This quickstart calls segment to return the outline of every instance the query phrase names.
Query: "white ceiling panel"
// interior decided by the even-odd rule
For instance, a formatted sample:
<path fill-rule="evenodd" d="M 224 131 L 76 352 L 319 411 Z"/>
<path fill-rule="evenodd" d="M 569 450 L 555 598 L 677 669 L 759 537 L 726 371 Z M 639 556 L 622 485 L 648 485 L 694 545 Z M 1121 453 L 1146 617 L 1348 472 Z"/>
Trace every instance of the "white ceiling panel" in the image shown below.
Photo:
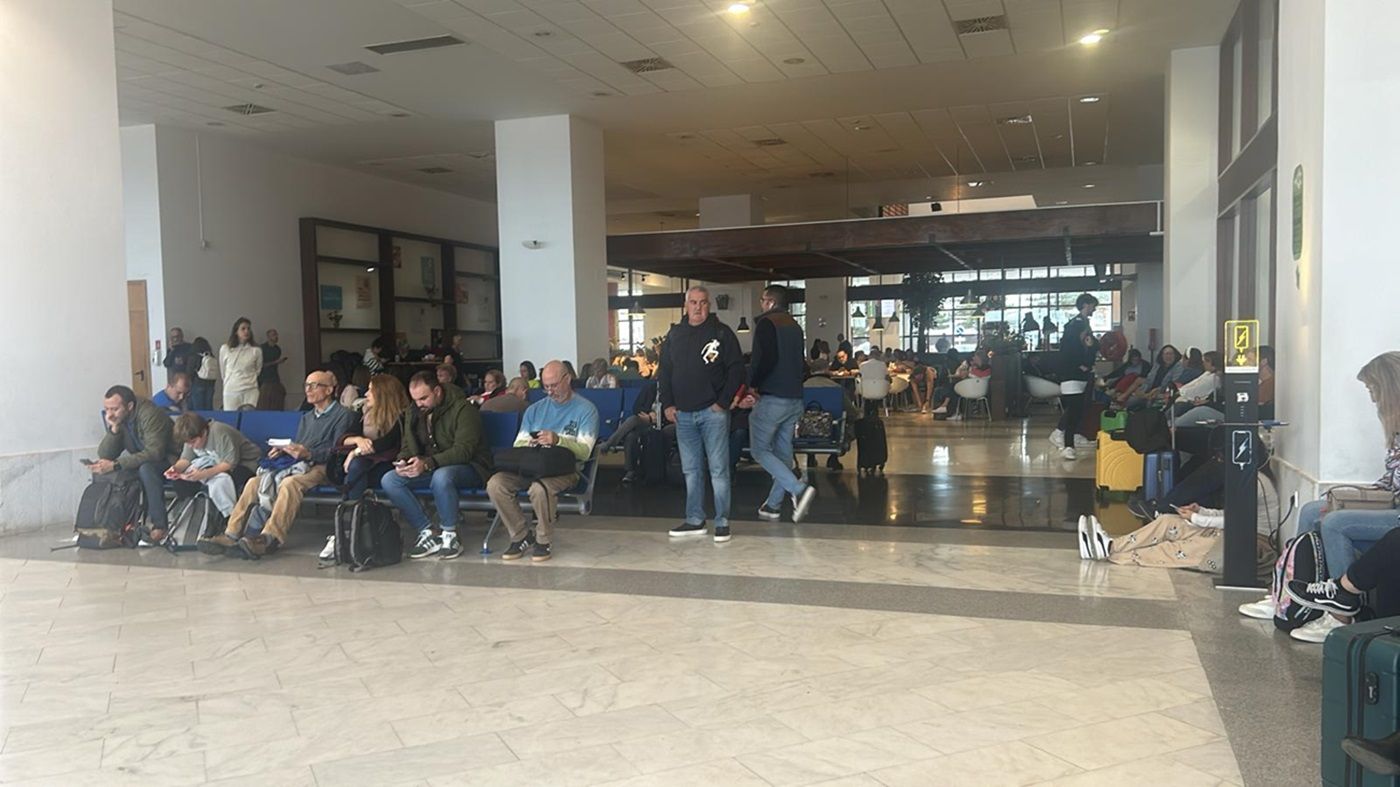
<path fill-rule="evenodd" d="M 1004 13 L 1002 0 L 943 0 L 945 6 L 950 17 L 955 20 L 962 20 L 983 17 L 997 16 Z M 1054 3 L 1054 0 L 1043 0 L 1048 4 Z"/>
<path fill-rule="evenodd" d="M 968 58 L 973 59 L 979 58 L 1007 56 L 1015 53 L 1010 34 L 1006 29 L 987 32 L 969 34 L 960 37 L 965 52 Z"/>

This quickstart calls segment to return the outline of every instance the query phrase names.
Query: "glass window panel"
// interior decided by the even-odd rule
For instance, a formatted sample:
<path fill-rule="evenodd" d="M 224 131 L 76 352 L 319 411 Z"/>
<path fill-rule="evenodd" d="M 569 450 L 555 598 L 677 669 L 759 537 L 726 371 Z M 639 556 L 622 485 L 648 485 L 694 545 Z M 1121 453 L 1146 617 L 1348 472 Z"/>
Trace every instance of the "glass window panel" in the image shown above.
<path fill-rule="evenodd" d="M 1260 337 L 1271 337 L 1269 320 L 1275 296 L 1271 287 L 1273 267 L 1273 262 L 1270 250 L 1270 242 L 1273 235 L 1273 217 L 1272 194 L 1271 189 L 1266 189 L 1255 199 L 1255 245 L 1256 251 L 1255 272 L 1254 315 L 1248 315 L 1260 320 Z"/>
<path fill-rule="evenodd" d="M 1274 0 L 1263 0 L 1259 4 L 1260 15 L 1259 20 L 1259 37 L 1257 75 L 1257 115 L 1259 127 L 1263 125 L 1272 114 L 1272 94 L 1275 77 L 1273 60 L 1274 52 L 1274 34 L 1276 9 Z"/>

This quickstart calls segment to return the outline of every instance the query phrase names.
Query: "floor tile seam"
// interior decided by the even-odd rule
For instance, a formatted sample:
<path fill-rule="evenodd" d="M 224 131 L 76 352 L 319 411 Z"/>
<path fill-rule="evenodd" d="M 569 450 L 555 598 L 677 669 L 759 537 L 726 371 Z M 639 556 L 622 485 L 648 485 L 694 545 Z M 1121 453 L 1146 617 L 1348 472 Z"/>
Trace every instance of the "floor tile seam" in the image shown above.
<path fill-rule="evenodd" d="M 930 520 L 916 525 L 897 526 L 814 522 L 802 527 L 793 526 L 788 531 L 740 534 L 743 539 L 758 538 L 777 540 L 797 538 L 838 541 L 870 541 L 893 544 L 922 543 L 933 545 L 996 547 L 1043 550 L 1068 551 L 1074 549 L 1074 533 L 1070 531 L 1035 528 L 999 528 L 988 531 L 969 531 L 964 527 L 926 527 L 941 522 L 953 524 L 955 520 Z M 642 532 L 639 525 L 628 527 L 610 527 L 609 522 L 598 517 L 589 517 L 594 521 L 571 527 L 573 531 L 627 533 Z M 982 543 L 1005 540 L 1012 535 L 1036 534 L 1040 537 L 1064 540 L 1064 545 Z M 898 538 L 892 536 L 946 535 L 952 533 L 963 533 L 959 538 L 950 540 Z M 852 531 L 859 529 L 874 529 L 887 530 L 890 538 L 883 540 Z M 748 524 L 763 527 L 772 527 L 766 523 L 746 522 L 731 519 L 731 528 L 738 528 Z M 609 520 L 651 520 L 655 517 L 627 517 L 610 515 Z M 831 528 L 834 532 L 815 531 L 811 528 Z"/>

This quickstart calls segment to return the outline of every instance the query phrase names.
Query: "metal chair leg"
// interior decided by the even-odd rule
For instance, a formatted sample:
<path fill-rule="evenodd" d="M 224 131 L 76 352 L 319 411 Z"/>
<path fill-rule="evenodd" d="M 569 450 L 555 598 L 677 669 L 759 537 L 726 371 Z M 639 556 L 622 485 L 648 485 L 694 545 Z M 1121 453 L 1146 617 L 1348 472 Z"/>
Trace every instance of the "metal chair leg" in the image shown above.
<path fill-rule="evenodd" d="M 497 528 L 501 520 L 500 514 L 497 511 L 494 515 L 483 540 L 480 555 L 488 555 L 492 553 L 489 547 L 489 541 Z"/>

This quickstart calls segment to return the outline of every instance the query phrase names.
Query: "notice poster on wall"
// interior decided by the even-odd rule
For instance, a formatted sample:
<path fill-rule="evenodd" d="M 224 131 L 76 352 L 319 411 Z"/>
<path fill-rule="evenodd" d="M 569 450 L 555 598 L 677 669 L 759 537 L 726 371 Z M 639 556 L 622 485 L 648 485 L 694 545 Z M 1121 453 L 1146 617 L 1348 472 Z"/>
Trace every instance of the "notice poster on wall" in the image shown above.
<path fill-rule="evenodd" d="M 455 283 L 454 297 L 454 301 L 459 304 L 464 304 L 468 302 L 468 291 L 466 286 L 463 282 L 459 281 Z"/>
<path fill-rule="evenodd" d="M 402 248 L 395 244 L 392 248 L 392 265 L 394 269 L 402 268 Z"/>
<path fill-rule="evenodd" d="M 320 308 L 323 310 L 340 310 L 343 305 L 343 292 L 341 287 L 336 285 L 320 285 Z"/>
<path fill-rule="evenodd" d="M 424 288 L 430 296 L 436 291 L 438 282 L 436 258 L 429 256 L 420 256 L 421 276 L 421 281 Z"/>
<path fill-rule="evenodd" d="M 355 276 L 356 304 L 356 309 L 367 309 L 371 307 L 372 299 L 372 288 L 370 276 Z"/>

